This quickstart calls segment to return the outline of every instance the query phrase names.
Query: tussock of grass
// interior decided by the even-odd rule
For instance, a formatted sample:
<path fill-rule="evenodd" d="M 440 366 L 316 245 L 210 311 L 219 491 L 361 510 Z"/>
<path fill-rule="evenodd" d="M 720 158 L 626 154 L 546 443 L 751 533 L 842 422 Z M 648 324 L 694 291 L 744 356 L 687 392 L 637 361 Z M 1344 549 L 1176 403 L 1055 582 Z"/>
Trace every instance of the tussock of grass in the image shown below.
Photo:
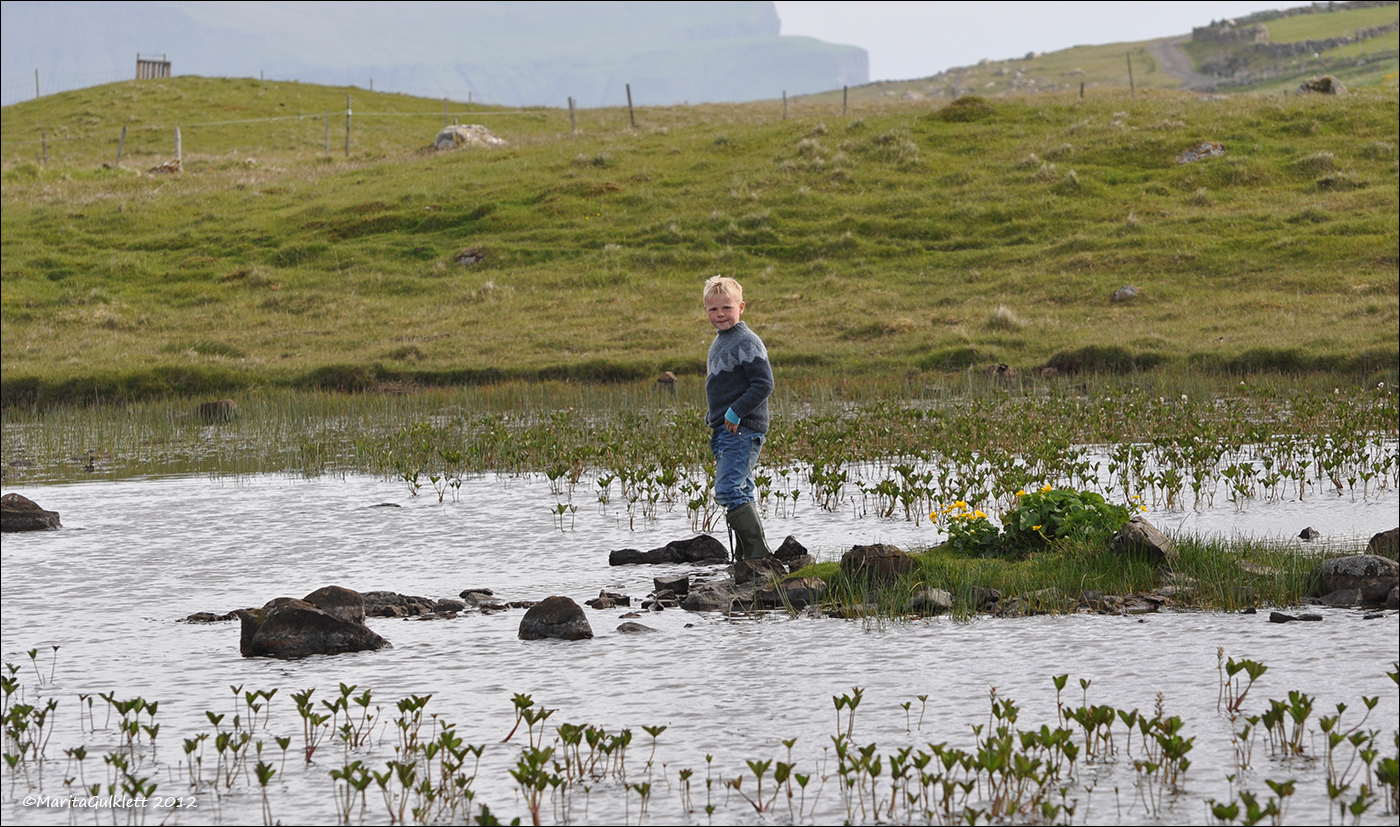
<path fill-rule="evenodd" d="M 1024 557 L 983 557 L 942 546 L 911 553 L 917 569 L 905 578 L 875 586 L 854 582 L 841 573 L 837 562 L 818 563 L 798 571 L 797 576 L 823 578 L 835 603 L 845 607 L 862 606 L 861 614 L 891 618 L 910 615 L 910 599 L 923 588 L 943 589 L 954 596 L 954 614 L 965 617 L 986 609 L 986 589 L 1000 593 L 1000 607 L 1018 603 L 1038 611 L 1068 613 L 1108 596 L 1151 593 L 1168 585 L 1172 608 L 1232 611 L 1253 607 L 1284 607 L 1298 604 L 1312 589 L 1311 573 L 1322 558 L 1274 543 L 1245 540 L 1214 540 L 1197 537 L 1176 538 L 1180 559 L 1168 572 L 1138 557 L 1112 553 L 1107 546 L 1107 536 L 1056 543 L 1051 549 Z"/>

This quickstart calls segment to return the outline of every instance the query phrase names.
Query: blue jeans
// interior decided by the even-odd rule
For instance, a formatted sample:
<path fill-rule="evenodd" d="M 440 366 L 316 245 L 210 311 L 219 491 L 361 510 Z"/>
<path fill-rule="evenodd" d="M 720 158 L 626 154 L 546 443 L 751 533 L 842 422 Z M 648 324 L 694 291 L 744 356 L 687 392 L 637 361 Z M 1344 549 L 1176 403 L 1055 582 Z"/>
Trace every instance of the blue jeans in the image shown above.
<path fill-rule="evenodd" d="M 712 430 L 711 447 L 716 460 L 716 472 L 714 486 L 714 499 L 721 505 L 730 510 L 754 501 L 755 486 L 754 473 L 765 438 L 764 434 L 741 427 L 736 435 L 721 426 Z"/>

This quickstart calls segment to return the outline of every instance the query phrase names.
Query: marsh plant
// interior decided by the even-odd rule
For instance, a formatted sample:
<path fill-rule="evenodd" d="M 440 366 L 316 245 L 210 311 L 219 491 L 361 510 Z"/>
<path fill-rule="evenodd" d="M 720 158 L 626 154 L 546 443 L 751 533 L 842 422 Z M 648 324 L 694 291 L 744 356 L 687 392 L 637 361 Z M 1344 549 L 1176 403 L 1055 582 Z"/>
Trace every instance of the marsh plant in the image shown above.
<path fill-rule="evenodd" d="M 657 752 L 668 725 L 641 725 L 647 738 L 644 766 L 627 760 L 633 729 L 549 720 L 558 712 L 521 693 L 513 696 L 514 723 L 504 715 L 498 734 L 477 745 L 467 743 L 456 724 L 430 712 L 431 695 L 409 695 L 386 714 L 369 689 L 344 684 L 327 700 L 314 701 L 314 689 L 291 693 L 308 746 L 332 735 L 342 747 L 333 761 L 286 765 L 295 727 L 274 708 L 278 691 L 231 686 L 235 709 L 204 714 L 211 728 L 188 737 L 178 765 L 164 763 L 156 751 L 159 702 L 101 694 L 113 714 L 101 726 L 79 727 L 83 738 L 118 735 L 118 747 L 102 755 L 103 779 L 88 781 L 93 742 L 67 746 L 61 779 L 66 795 L 194 794 L 207 804 L 227 806 L 247 792 L 254 795 L 265 823 L 299 816 L 288 778 L 325 778 L 338 823 L 501 823 L 514 807 L 511 823 L 569 823 L 588 819 L 589 801 L 600 796 L 611 799 L 629 822 L 645 823 L 661 806 L 678 807 L 681 819 L 743 818 L 742 812 L 795 823 L 840 816 L 849 823 L 956 824 L 1024 822 L 1065 825 L 1082 821 L 1106 773 L 1125 771 L 1135 804 L 1151 819 L 1190 819 L 1182 793 L 1209 780 L 1190 777 L 1197 738 L 1159 693 L 1148 712 L 1091 702 L 1092 679 L 1078 679 L 1078 704 L 1065 699 L 1071 676 L 1052 677 L 1057 712 L 1050 722 L 1025 722 L 1020 705 L 991 687 L 985 719 L 970 723 L 967 743 L 906 743 L 887 751 L 860 736 L 871 698 L 861 686 L 831 698 L 835 713 L 831 735 L 819 754 L 795 752 L 797 738 L 782 741 L 783 753 L 746 757 L 729 777 L 705 755 L 705 804 L 695 798 L 696 769 L 656 770 Z M 1231 727 L 1237 766 L 1225 779 L 1229 797 L 1203 800 L 1207 817 L 1217 823 L 1283 823 L 1289 805 L 1303 797 L 1320 797 L 1341 823 L 1354 823 L 1371 810 L 1397 811 L 1397 735 L 1365 727 L 1381 697 L 1363 697 L 1361 715 L 1338 703 L 1334 713 L 1313 718 L 1313 698 L 1293 690 L 1260 706 L 1253 702 L 1268 667 L 1251 660 L 1228 657 L 1220 651 L 1218 708 Z M 24 703 L 17 667 L 6 663 L 4 750 L 8 792 L 45 790 L 56 698 L 39 707 Z M 478 793 L 483 756 L 489 749 L 517 795 L 487 802 Z M 1250 766 L 1251 742 L 1267 739 L 1269 771 L 1284 776 L 1259 780 Z M 911 738 L 911 701 L 898 705 Z"/>

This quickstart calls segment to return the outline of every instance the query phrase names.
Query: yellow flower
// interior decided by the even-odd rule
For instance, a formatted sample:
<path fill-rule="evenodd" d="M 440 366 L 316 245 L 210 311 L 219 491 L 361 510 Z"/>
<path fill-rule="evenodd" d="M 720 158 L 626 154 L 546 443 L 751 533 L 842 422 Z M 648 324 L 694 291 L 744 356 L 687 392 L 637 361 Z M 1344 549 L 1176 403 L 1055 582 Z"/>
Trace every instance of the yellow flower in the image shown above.
<path fill-rule="evenodd" d="M 963 500 L 958 500 L 955 505 L 960 508 L 968 508 L 968 503 Z"/>
<path fill-rule="evenodd" d="M 984 518 L 987 516 L 985 512 L 979 509 L 972 515 L 976 518 Z"/>
<path fill-rule="evenodd" d="M 1053 490 L 1052 486 L 1048 484 L 1044 484 L 1040 490 L 1043 492 L 1048 492 Z"/>
<path fill-rule="evenodd" d="M 1039 531 L 1042 527 L 1042 525 L 1034 525 L 1033 528 L 1034 531 Z"/>
<path fill-rule="evenodd" d="M 1024 489 L 1016 491 L 1016 496 L 1018 497 L 1022 497 L 1026 496 L 1026 493 Z"/>

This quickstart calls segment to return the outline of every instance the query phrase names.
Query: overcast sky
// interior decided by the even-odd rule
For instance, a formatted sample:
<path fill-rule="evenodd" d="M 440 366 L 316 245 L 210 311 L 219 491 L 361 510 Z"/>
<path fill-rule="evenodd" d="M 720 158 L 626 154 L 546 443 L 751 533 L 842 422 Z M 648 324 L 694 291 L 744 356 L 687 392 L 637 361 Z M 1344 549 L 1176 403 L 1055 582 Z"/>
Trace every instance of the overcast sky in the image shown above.
<path fill-rule="evenodd" d="M 1213 19 L 1242 16 L 1256 10 L 1306 5 L 1300 0 L 1273 3 L 1268 0 L 1159 2 L 916 2 L 776 0 L 783 35 L 806 35 L 830 42 L 857 45 L 869 51 L 870 80 L 906 79 L 929 76 L 951 67 L 971 65 L 983 58 L 997 59 L 1021 56 L 1030 51 L 1056 51 L 1076 45 L 1145 40 L 1175 34 L 1188 34 L 1193 26 L 1206 25 Z"/>

